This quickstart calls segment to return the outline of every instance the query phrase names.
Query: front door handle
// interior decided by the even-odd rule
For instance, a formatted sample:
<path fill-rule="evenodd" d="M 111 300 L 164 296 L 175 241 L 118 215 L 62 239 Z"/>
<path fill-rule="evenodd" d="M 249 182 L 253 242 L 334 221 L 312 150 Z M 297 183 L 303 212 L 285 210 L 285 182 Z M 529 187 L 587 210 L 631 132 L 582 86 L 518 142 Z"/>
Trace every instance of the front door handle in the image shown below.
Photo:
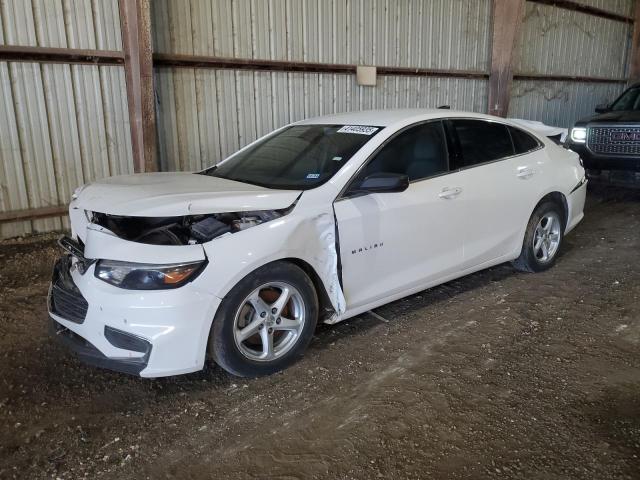
<path fill-rule="evenodd" d="M 439 198 L 444 199 L 452 199 L 456 197 L 462 193 L 462 188 L 458 187 L 454 187 L 450 188 L 449 187 L 445 187 L 439 194 Z"/>
<path fill-rule="evenodd" d="M 536 173 L 535 170 L 529 167 L 522 167 L 518 169 L 517 177 L 521 179 L 527 179 L 531 177 Z"/>

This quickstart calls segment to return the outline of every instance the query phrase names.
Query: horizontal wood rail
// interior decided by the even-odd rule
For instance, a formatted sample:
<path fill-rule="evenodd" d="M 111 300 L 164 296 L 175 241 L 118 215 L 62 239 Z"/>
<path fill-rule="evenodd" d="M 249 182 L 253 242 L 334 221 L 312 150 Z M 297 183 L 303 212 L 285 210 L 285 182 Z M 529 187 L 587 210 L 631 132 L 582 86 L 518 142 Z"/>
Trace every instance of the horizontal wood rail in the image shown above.
<path fill-rule="evenodd" d="M 177 67 L 246 70 L 317 73 L 338 74 L 355 74 L 357 65 L 351 64 L 339 64 L 269 60 L 231 58 L 162 53 L 153 54 L 154 66 L 159 67 Z M 439 77 L 472 78 L 488 78 L 488 72 L 476 71 L 420 68 L 377 66 L 377 73 L 381 75 L 406 76 Z"/>
<path fill-rule="evenodd" d="M 628 82 L 628 79 L 624 78 L 609 78 L 603 77 L 583 76 L 565 75 L 543 74 L 537 74 L 517 73 L 513 75 L 514 80 L 523 80 L 546 81 L 574 82 L 583 83 L 619 83 L 624 84 Z"/>
<path fill-rule="evenodd" d="M 56 206 L 42 207 L 30 209 L 14 210 L 12 211 L 0 212 L 0 224 L 19 221 L 32 220 L 50 217 L 61 216 L 67 215 L 69 206 L 63 205 L 61 206 Z"/>
<path fill-rule="evenodd" d="M 0 61 L 25 62 L 59 63 L 74 64 L 120 65 L 124 64 L 124 53 L 119 51 L 79 49 L 38 47 L 7 45 L 0 45 Z"/>
<path fill-rule="evenodd" d="M 578 12 L 611 20 L 633 24 L 635 19 L 622 15 L 595 7 L 582 4 L 569 0 L 527 0 L 528 2 L 553 6 L 564 9 Z"/>
<path fill-rule="evenodd" d="M 355 74 L 357 66 L 352 64 L 338 64 L 247 59 L 200 56 L 177 54 L 154 53 L 153 58 L 154 67 L 165 67 L 202 68 L 265 71 L 320 73 Z M 0 61 L 10 61 L 56 63 L 114 65 L 124 65 L 124 52 L 114 51 L 14 46 L 0 46 Z M 483 79 L 489 78 L 489 72 L 466 70 L 418 68 L 405 67 L 377 66 L 378 75 Z M 594 83 L 626 83 L 629 79 L 586 76 L 516 73 L 513 78 L 520 80 L 559 81 Z"/>

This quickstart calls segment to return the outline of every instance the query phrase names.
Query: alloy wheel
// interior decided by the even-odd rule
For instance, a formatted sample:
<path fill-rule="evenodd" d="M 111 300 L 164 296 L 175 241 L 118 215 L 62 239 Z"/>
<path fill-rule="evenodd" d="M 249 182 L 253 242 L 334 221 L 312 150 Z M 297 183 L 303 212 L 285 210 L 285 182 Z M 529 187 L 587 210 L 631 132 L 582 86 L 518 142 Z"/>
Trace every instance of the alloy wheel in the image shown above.
<path fill-rule="evenodd" d="M 540 262 L 545 263 L 553 259 L 559 248 L 561 237 L 561 223 L 558 214 L 554 212 L 548 212 L 541 218 L 536 227 L 533 238 L 533 252 L 536 259 Z"/>
<path fill-rule="evenodd" d="M 299 339 L 305 323 L 305 305 L 302 295 L 293 285 L 283 282 L 271 282 L 258 287 L 245 298 L 236 312 L 233 329 L 234 339 L 237 347 L 244 356 L 254 361 L 264 362 L 273 360 L 284 355 L 293 348 Z"/>

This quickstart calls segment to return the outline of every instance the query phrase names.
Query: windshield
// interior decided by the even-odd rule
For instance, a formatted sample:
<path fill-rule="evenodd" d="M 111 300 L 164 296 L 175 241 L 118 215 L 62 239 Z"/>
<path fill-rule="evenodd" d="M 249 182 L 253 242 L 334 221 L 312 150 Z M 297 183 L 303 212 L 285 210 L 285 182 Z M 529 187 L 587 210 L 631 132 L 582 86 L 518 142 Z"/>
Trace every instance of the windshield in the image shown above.
<path fill-rule="evenodd" d="M 640 86 L 635 88 L 631 88 L 622 94 L 615 102 L 611 107 L 612 111 L 634 111 L 640 110 Z"/>
<path fill-rule="evenodd" d="M 382 127 L 338 125 L 299 125 L 289 127 L 270 136 L 226 161 L 204 172 L 209 175 L 271 188 L 292 189 L 309 189 L 319 186 L 328 180 L 366 143 L 381 130 Z"/>

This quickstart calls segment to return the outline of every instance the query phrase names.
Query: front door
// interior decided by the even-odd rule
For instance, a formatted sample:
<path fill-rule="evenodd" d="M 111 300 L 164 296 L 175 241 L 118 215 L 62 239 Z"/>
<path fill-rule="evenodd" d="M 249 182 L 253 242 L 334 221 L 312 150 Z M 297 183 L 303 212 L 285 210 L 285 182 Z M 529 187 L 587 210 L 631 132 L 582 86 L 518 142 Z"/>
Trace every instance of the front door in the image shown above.
<path fill-rule="evenodd" d="M 375 173 L 399 173 L 408 175 L 411 182 L 407 191 L 395 193 L 351 194 L 348 190 L 334 205 L 338 224 L 343 284 L 348 309 L 355 308 L 444 277 L 459 270 L 463 259 L 462 212 L 458 207 L 459 198 L 464 194 L 456 184 L 458 173 L 448 174 L 449 165 L 447 147 L 441 121 L 432 121 L 408 128 L 387 142 L 358 174 L 352 185 Z"/>

